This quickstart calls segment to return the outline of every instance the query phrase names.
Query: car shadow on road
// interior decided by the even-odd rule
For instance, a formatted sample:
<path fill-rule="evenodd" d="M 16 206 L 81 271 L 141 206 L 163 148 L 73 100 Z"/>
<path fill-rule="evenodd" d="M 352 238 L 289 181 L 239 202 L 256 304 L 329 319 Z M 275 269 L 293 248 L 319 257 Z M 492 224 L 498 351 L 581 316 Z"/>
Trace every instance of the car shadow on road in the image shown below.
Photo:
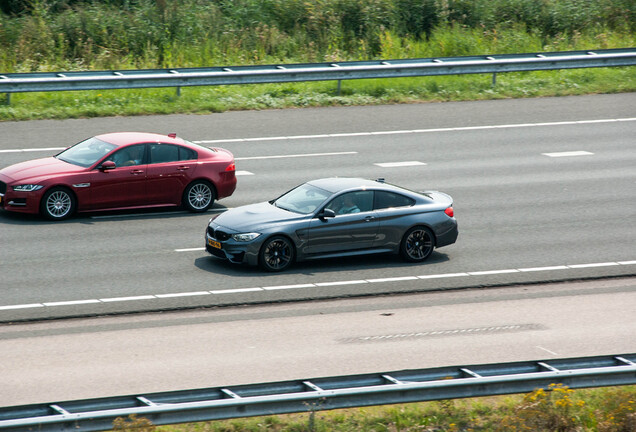
<path fill-rule="evenodd" d="M 350 272 L 369 270 L 388 269 L 394 270 L 403 269 L 406 274 L 412 274 L 415 268 L 422 268 L 428 265 L 442 263 L 450 260 L 447 254 L 434 251 L 432 255 L 425 261 L 421 263 L 407 263 L 399 255 L 387 254 L 373 254 L 357 256 L 320 259 L 295 263 L 283 272 L 277 273 L 266 272 L 256 266 L 251 266 L 244 264 L 236 264 L 211 256 L 205 256 L 195 259 L 194 263 L 196 267 L 207 272 L 228 276 L 247 277 L 259 277 L 281 275 L 291 275 L 314 276 L 318 274 L 325 274 L 345 271 Z"/>
<path fill-rule="evenodd" d="M 226 211 L 227 207 L 215 203 L 211 209 L 206 212 L 199 213 L 195 213 L 176 207 L 162 207 L 142 209 L 118 210 L 98 212 L 89 212 L 76 214 L 68 219 L 60 221 L 51 221 L 39 215 L 19 213 L 7 211 L 0 211 L 0 225 L 43 225 L 79 224 L 90 225 L 102 222 L 110 222 L 114 221 L 162 219 L 196 217 L 207 214 L 211 217 L 216 214 Z"/>

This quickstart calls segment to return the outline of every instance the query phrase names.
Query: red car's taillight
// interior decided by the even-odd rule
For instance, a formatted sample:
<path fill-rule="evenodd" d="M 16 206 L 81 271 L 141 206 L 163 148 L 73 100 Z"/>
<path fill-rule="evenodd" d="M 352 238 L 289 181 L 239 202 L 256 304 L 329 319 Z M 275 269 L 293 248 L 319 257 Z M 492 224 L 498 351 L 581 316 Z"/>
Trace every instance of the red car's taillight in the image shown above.
<path fill-rule="evenodd" d="M 454 217 L 454 211 L 452 206 L 447 208 L 446 207 L 445 211 L 444 211 L 446 215 L 450 217 Z"/>
<path fill-rule="evenodd" d="M 228 166 L 225 170 L 227 172 L 231 171 L 235 171 L 235 163 L 233 163 L 229 165 Z"/>

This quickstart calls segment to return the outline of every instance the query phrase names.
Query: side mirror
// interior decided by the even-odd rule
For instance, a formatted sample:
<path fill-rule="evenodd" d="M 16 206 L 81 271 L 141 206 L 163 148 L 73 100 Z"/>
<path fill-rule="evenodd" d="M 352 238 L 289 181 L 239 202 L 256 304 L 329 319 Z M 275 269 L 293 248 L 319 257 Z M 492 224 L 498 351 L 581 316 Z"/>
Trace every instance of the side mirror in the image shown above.
<path fill-rule="evenodd" d="M 320 220 L 324 220 L 328 218 L 334 218 L 336 215 L 334 211 L 335 210 L 325 208 L 319 215 Z"/>
<path fill-rule="evenodd" d="M 116 166 L 115 162 L 109 160 L 104 162 L 98 167 L 100 171 L 104 171 L 111 170 L 116 168 Z"/>

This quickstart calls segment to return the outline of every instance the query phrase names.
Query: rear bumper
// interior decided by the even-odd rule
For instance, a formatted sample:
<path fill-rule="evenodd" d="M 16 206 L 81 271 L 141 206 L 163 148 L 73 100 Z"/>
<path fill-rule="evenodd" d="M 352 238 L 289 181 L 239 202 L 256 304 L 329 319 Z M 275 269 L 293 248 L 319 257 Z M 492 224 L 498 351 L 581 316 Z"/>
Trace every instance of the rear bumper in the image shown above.
<path fill-rule="evenodd" d="M 458 237 L 458 226 L 456 220 L 452 219 L 453 223 L 449 226 L 447 230 L 441 233 L 437 233 L 436 238 L 436 246 L 437 248 L 453 244 L 455 243 Z"/>
<path fill-rule="evenodd" d="M 235 174 L 235 170 L 230 172 L 224 172 L 220 173 L 220 180 L 215 184 L 217 191 L 217 199 L 228 197 L 232 195 L 236 188 L 237 182 Z"/>

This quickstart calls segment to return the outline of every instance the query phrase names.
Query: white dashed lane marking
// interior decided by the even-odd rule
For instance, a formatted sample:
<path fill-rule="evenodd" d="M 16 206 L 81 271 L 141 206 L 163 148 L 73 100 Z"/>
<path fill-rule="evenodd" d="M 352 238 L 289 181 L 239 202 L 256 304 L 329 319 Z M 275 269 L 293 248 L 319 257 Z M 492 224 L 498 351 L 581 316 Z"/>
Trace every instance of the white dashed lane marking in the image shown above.
<path fill-rule="evenodd" d="M 398 162 L 380 163 L 376 163 L 373 165 L 379 166 L 385 168 L 404 167 L 409 166 L 418 166 L 425 165 L 427 164 L 422 162 L 416 161 L 406 161 L 402 162 Z"/>
<path fill-rule="evenodd" d="M 568 151 L 566 152 L 544 153 L 541 154 L 543 155 L 554 158 L 562 157 L 566 157 L 585 156 L 591 155 L 595 154 L 587 151 Z"/>
<path fill-rule="evenodd" d="M 284 285 L 243 288 L 175 293 L 94 299 L 75 300 L 0 306 L 0 311 L 6 311 L 47 307 L 73 306 L 90 304 L 166 299 L 185 297 L 215 295 L 225 295 L 282 290 L 289 290 L 322 287 L 329 287 L 364 284 L 393 283 L 397 282 L 462 277 L 486 276 L 521 272 L 571 270 L 600 267 L 636 265 L 636 260 L 626 261 L 580 264 L 525 268 L 452 273 L 412 276 L 391 277 L 376 279 L 364 279 Z M 188 251 L 201 250 L 202 248 L 182 249 L 176 251 Z"/>
<path fill-rule="evenodd" d="M 330 156 L 351 155 L 359 153 L 355 151 L 348 151 L 346 152 L 339 152 L 317 153 L 300 154 L 278 155 L 263 156 L 243 157 L 236 157 L 235 159 L 236 161 L 255 160 L 278 159 L 289 158 L 314 157 Z"/>

